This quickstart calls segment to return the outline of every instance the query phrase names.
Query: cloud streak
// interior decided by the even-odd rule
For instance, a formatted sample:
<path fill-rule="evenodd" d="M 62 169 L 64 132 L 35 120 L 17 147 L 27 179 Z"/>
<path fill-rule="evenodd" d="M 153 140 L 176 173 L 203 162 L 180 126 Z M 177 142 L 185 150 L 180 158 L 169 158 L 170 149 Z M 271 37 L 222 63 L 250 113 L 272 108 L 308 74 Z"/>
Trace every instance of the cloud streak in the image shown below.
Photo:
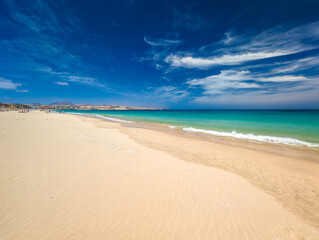
<path fill-rule="evenodd" d="M 56 82 L 56 84 L 63 86 L 68 86 L 70 84 L 66 82 Z"/>
<path fill-rule="evenodd" d="M 27 93 L 30 91 L 26 89 L 24 90 L 16 90 L 16 92 Z"/>
<path fill-rule="evenodd" d="M 185 90 L 181 90 L 174 86 L 160 86 L 162 87 L 155 88 L 150 96 L 150 97 L 154 98 L 155 97 L 156 99 L 177 102 L 182 100 L 186 98 L 189 94 L 190 93 Z"/>
<path fill-rule="evenodd" d="M 17 83 L 11 80 L 3 78 L 0 77 L 0 89 L 9 90 L 13 90 L 17 92 L 26 93 L 30 91 L 26 89 L 19 89 L 17 88 L 23 85 L 21 83 Z"/>
<path fill-rule="evenodd" d="M 175 53 L 171 53 L 165 57 L 164 61 L 174 68 L 182 67 L 183 68 L 208 69 L 215 66 L 226 65 L 240 65 L 252 61 L 266 59 L 294 54 L 310 50 L 319 48 L 319 44 L 317 40 L 319 37 L 319 22 L 314 22 L 314 23 L 294 28 L 289 30 L 285 30 L 279 27 L 265 31 L 252 37 L 248 37 L 234 36 L 227 32 L 225 39 L 210 45 L 200 47 L 198 51 L 187 51 Z M 200 52 L 204 56 L 200 56 Z"/>
<path fill-rule="evenodd" d="M 3 78 L 0 78 L 0 89 L 15 90 L 18 88 L 16 87 L 23 85 L 20 83 L 16 83 L 11 80 Z"/>
<path fill-rule="evenodd" d="M 214 75 L 199 79 L 195 79 L 187 81 L 186 83 L 190 85 L 192 87 L 196 86 L 200 86 L 204 89 L 204 93 L 205 95 L 209 95 L 220 94 L 227 90 L 250 89 L 252 88 L 257 89 L 261 86 L 257 85 L 259 84 L 244 82 L 251 79 L 248 76 L 249 72 L 247 71 L 240 71 L 240 72 L 229 70 L 227 71 L 223 71 L 218 75 Z"/>
<path fill-rule="evenodd" d="M 162 39 L 154 39 L 144 36 L 144 39 L 145 43 L 149 44 L 149 45 L 158 47 L 161 46 L 174 46 L 179 45 L 184 42 L 182 40 L 178 40 Z"/>
<path fill-rule="evenodd" d="M 293 53 L 294 52 L 282 51 L 277 51 L 273 52 L 252 52 L 239 54 L 229 55 L 228 54 L 220 56 L 214 57 L 205 58 L 201 57 L 184 56 L 170 55 L 165 58 L 165 62 L 170 64 L 173 67 L 196 68 L 203 69 L 207 69 L 214 66 L 221 65 L 239 65 L 246 62 L 251 61 L 269 58 L 281 56 Z"/>
<path fill-rule="evenodd" d="M 68 81 L 69 82 L 71 82 L 78 83 L 87 85 L 101 87 L 105 87 L 105 85 L 101 84 L 96 78 L 80 76 L 73 73 L 67 72 L 62 72 L 54 71 L 50 68 L 42 68 L 40 70 L 54 76 L 56 76 L 61 79 L 68 82 L 64 82 L 59 81 L 55 83 L 57 84 L 66 86 L 69 85 Z"/>
<path fill-rule="evenodd" d="M 228 103 L 237 101 L 238 104 L 249 104 L 248 99 L 254 102 L 255 100 L 254 96 L 259 99 L 263 99 L 267 103 L 273 102 L 273 98 L 279 99 L 279 96 L 284 96 L 292 101 L 294 95 L 299 97 L 309 94 L 309 98 L 318 100 L 318 94 L 314 93 L 319 90 L 319 76 L 309 77 L 295 75 L 265 76 L 265 74 L 256 74 L 246 71 L 224 70 L 217 75 L 213 75 L 203 78 L 190 80 L 186 82 L 191 88 L 199 87 L 203 90 L 202 95 L 194 98 L 193 102 L 205 104 Z M 281 99 L 282 102 L 285 99 Z"/>

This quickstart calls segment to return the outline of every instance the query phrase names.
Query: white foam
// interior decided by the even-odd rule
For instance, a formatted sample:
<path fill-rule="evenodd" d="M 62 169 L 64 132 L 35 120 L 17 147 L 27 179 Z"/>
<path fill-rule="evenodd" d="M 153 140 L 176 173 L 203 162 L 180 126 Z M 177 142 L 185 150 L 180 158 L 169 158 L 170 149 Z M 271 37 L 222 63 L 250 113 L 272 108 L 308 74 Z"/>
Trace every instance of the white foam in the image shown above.
<path fill-rule="evenodd" d="M 129 123 L 133 123 L 130 121 L 121 119 L 115 118 L 106 117 L 101 115 L 93 114 L 87 114 L 79 113 L 71 112 L 67 114 L 72 114 L 86 116 L 90 117 L 94 116 L 108 120 L 116 122 Z"/>
<path fill-rule="evenodd" d="M 185 128 L 181 128 L 186 131 L 203 133 L 210 134 L 218 136 L 223 136 L 232 137 L 240 139 L 246 139 L 259 141 L 273 143 L 280 144 L 284 144 L 296 146 L 318 147 L 319 147 L 319 144 L 316 144 L 307 142 L 292 138 L 285 137 L 281 137 L 269 136 L 249 134 L 237 133 L 236 131 L 228 132 L 224 132 L 211 130 L 199 129 L 191 127 L 183 127 Z"/>
<path fill-rule="evenodd" d="M 130 121 L 116 118 L 107 117 L 100 115 L 95 115 L 95 116 L 105 119 L 112 121 L 126 123 L 133 123 Z"/>
<path fill-rule="evenodd" d="M 169 124 L 169 128 L 174 129 L 178 126 L 170 125 Z"/>
<path fill-rule="evenodd" d="M 69 112 L 65 112 L 68 114 L 80 115 L 87 116 L 91 116 L 88 114 L 79 113 Z"/>

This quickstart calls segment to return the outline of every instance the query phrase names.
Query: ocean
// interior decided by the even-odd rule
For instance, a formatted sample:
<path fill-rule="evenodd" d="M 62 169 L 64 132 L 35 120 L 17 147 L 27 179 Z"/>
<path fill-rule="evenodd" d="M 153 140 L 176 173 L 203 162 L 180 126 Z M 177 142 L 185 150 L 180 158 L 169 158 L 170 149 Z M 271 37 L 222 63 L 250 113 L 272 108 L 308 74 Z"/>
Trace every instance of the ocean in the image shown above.
<path fill-rule="evenodd" d="M 141 121 L 150 123 L 165 124 L 172 128 L 178 127 L 185 131 L 198 132 L 220 136 L 226 136 L 234 138 L 246 139 L 250 140 L 299 146 L 315 147 L 319 147 L 319 110 L 113 110 L 68 110 L 64 112 L 71 113 L 88 115 L 92 115 L 112 121 L 125 122 L 132 122 Z"/>

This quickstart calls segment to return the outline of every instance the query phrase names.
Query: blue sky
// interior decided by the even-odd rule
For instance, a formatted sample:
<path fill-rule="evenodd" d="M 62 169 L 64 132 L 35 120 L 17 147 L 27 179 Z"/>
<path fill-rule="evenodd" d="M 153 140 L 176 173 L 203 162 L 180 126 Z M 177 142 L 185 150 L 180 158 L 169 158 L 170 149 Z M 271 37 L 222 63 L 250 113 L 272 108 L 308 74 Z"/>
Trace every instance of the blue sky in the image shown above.
<path fill-rule="evenodd" d="M 150 1 L 128 0 L 108 1 L 84 0 L 1 0 L 0 7 L 0 102 L 41 103 L 45 104 L 60 101 L 69 101 L 73 103 L 112 104 L 173 108 L 319 108 L 319 0 L 245 1 L 226 0 L 196 1 Z"/>

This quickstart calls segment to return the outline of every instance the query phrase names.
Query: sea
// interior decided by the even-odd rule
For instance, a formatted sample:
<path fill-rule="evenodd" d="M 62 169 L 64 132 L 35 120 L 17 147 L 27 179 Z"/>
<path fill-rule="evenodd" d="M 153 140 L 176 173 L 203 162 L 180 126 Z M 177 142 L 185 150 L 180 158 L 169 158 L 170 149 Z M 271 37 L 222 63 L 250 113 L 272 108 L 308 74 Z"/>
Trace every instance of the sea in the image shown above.
<path fill-rule="evenodd" d="M 66 110 L 67 113 L 93 116 L 106 119 L 110 121 L 123 122 L 127 123 L 138 122 L 161 124 L 167 125 L 170 128 L 177 128 L 184 131 L 195 132 L 227 137 L 280 144 L 295 145 L 293 146 L 319 147 L 319 110 Z"/>

